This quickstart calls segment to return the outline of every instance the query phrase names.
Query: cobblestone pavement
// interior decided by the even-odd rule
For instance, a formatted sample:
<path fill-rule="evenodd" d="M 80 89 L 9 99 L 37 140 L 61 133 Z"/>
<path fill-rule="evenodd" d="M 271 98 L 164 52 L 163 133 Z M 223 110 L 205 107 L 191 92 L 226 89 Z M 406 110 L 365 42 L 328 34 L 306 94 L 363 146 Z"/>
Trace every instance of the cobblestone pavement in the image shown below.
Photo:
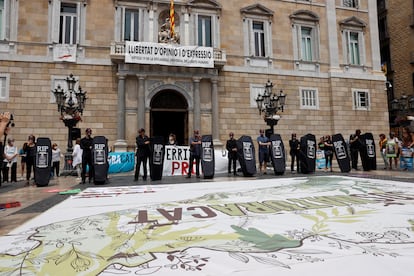
<path fill-rule="evenodd" d="M 76 189 L 82 190 L 91 187 L 97 187 L 93 184 L 79 184 L 79 181 L 73 176 L 62 176 L 51 179 L 48 186 L 44 187 L 29 186 L 25 186 L 25 181 L 20 181 L 16 183 L 3 183 L 0 187 L 0 204 L 19 202 L 20 206 L 0 210 L 0 235 L 5 235 L 17 227 L 41 213 L 70 197 L 70 194 L 59 194 L 60 191 L 64 191 Z M 119 186 L 171 184 L 176 185 L 182 183 L 205 182 L 207 186 L 209 182 L 247 180 L 242 176 L 229 176 L 226 174 L 217 175 L 212 179 L 195 178 L 187 179 L 183 176 L 174 176 L 164 177 L 159 181 L 152 181 L 148 180 L 144 182 L 141 178 L 138 182 L 133 182 L 133 172 L 130 173 L 110 175 L 108 182 L 104 186 Z M 326 172 L 322 170 L 318 170 L 312 175 L 316 176 L 329 175 L 336 175 L 388 180 L 401 181 L 414 183 L 414 172 L 396 170 L 356 171 L 352 171 L 348 173 L 340 173 L 338 169 L 334 169 L 334 172 Z M 253 181 L 257 179 L 299 177 L 308 175 L 292 173 L 288 171 L 282 176 L 274 176 L 269 168 L 267 175 L 259 175 L 248 178 Z"/>

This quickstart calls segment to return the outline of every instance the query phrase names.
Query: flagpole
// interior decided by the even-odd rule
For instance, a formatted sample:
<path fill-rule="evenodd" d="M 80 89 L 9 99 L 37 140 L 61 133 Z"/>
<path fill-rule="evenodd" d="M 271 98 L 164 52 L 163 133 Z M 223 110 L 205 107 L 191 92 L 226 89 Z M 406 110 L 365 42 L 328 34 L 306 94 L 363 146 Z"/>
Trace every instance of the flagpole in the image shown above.
<path fill-rule="evenodd" d="M 170 3 L 170 37 L 171 39 L 174 38 L 175 32 L 175 17 L 174 4 L 174 0 L 171 0 Z"/>

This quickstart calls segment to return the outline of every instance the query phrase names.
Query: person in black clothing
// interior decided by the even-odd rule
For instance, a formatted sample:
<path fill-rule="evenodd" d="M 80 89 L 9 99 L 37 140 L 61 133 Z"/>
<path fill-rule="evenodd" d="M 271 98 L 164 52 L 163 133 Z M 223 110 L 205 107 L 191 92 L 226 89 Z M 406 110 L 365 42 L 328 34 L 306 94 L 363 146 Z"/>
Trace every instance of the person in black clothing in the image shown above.
<path fill-rule="evenodd" d="M 137 151 L 136 150 L 137 161 L 135 169 L 134 181 L 138 181 L 138 178 L 140 170 L 141 162 L 143 166 L 143 180 L 146 181 L 147 177 L 147 169 L 148 159 L 150 156 L 150 141 L 149 137 L 145 135 L 145 129 L 141 128 L 138 133 L 140 134 L 136 137 L 136 141 Z"/>
<path fill-rule="evenodd" d="M 296 161 L 296 167 L 298 174 L 300 170 L 300 166 L 299 153 L 300 143 L 298 139 L 296 137 L 296 133 L 294 133 L 291 135 L 291 139 L 289 140 L 290 152 L 289 151 L 291 158 L 291 172 L 295 172 L 294 167 L 295 159 Z"/>
<path fill-rule="evenodd" d="M 331 173 L 333 170 L 332 166 L 333 156 L 333 143 L 330 135 L 326 135 L 324 138 L 324 147 L 325 165 L 325 170 L 329 169 L 328 168 L 328 163 L 330 168 Z"/>
<path fill-rule="evenodd" d="M 199 130 L 194 130 L 194 136 L 190 138 L 189 142 L 190 146 L 190 150 L 189 167 L 187 178 L 191 178 L 191 174 L 193 169 L 193 164 L 195 160 L 196 163 L 196 177 L 200 179 L 200 171 L 199 171 L 201 156 L 201 138 L 202 138 L 199 132 Z"/>
<path fill-rule="evenodd" d="M 231 165 L 233 165 L 233 175 L 236 176 L 236 162 L 238 158 L 237 157 L 237 144 L 235 139 L 234 138 L 234 134 L 235 133 L 231 132 L 229 134 L 229 140 L 227 140 L 226 144 L 226 148 L 228 152 L 228 174 L 231 174 Z"/>
<path fill-rule="evenodd" d="M 357 129 L 354 134 L 351 135 L 349 141 L 350 145 L 351 159 L 352 168 L 356 170 L 358 170 L 358 153 L 359 153 L 361 148 L 361 144 L 360 140 L 361 130 L 359 129 Z"/>
<path fill-rule="evenodd" d="M 36 149 L 35 137 L 34 135 L 30 135 L 28 138 L 27 146 L 25 150 L 26 156 L 26 186 L 29 186 L 29 183 L 30 179 L 32 170 L 33 168 L 33 174 L 35 174 L 35 170 L 34 165 L 35 167 Z"/>
<path fill-rule="evenodd" d="M 88 175 L 89 183 L 91 183 L 93 178 L 94 178 L 94 168 L 92 160 L 92 153 L 93 139 L 91 136 L 93 131 L 89 128 L 87 128 L 85 132 L 86 136 L 82 138 L 80 142 L 80 146 L 82 150 L 82 171 L 81 176 L 82 180 L 82 184 L 85 184 L 86 176 L 86 166 L 88 166 L 89 170 Z"/>

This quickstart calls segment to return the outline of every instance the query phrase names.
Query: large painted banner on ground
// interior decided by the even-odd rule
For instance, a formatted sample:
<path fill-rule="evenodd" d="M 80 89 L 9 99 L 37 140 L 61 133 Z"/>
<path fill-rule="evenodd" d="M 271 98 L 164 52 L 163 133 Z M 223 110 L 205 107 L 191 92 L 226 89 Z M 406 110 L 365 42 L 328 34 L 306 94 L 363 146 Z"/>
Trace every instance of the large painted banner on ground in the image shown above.
<path fill-rule="evenodd" d="M 214 52 L 212 47 L 192 46 L 183 46 L 172 44 L 159 43 L 126 41 L 125 44 L 125 63 L 154 64 L 174 66 L 198 67 L 213 68 L 214 66 Z"/>
<path fill-rule="evenodd" d="M 95 187 L 89 188 L 48 210 L 0 239 L 0 272 L 4 275 L 65 275 L 158 275 L 181 276 L 212 275 L 263 276 L 284 275 L 293 276 L 314 275 L 344 275 L 411 276 L 414 270 L 414 187 L 412 183 L 334 176 L 316 177 L 309 177 L 240 181 L 191 183 L 175 185 L 145 185 L 126 187 Z"/>

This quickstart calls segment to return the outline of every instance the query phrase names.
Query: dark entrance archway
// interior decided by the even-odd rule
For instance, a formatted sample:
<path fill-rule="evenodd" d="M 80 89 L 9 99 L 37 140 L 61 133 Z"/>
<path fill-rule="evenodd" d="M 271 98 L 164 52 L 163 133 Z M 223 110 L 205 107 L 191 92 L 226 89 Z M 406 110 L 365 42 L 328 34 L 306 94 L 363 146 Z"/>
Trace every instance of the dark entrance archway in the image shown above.
<path fill-rule="evenodd" d="M 188 136 L 187 138 L 188 128 L 188 105 L 186 100 L 179 92 L 172 90 L 163 90 L 156 94 L 151 101 L 151 110 L 150 121 L 151 129 L 150 136 L 160 136 L 164 137 L 166 142 L 170 133 L 174 133 L 177 137 L 177 141 L 179 145 L 187 144 Z"/>

